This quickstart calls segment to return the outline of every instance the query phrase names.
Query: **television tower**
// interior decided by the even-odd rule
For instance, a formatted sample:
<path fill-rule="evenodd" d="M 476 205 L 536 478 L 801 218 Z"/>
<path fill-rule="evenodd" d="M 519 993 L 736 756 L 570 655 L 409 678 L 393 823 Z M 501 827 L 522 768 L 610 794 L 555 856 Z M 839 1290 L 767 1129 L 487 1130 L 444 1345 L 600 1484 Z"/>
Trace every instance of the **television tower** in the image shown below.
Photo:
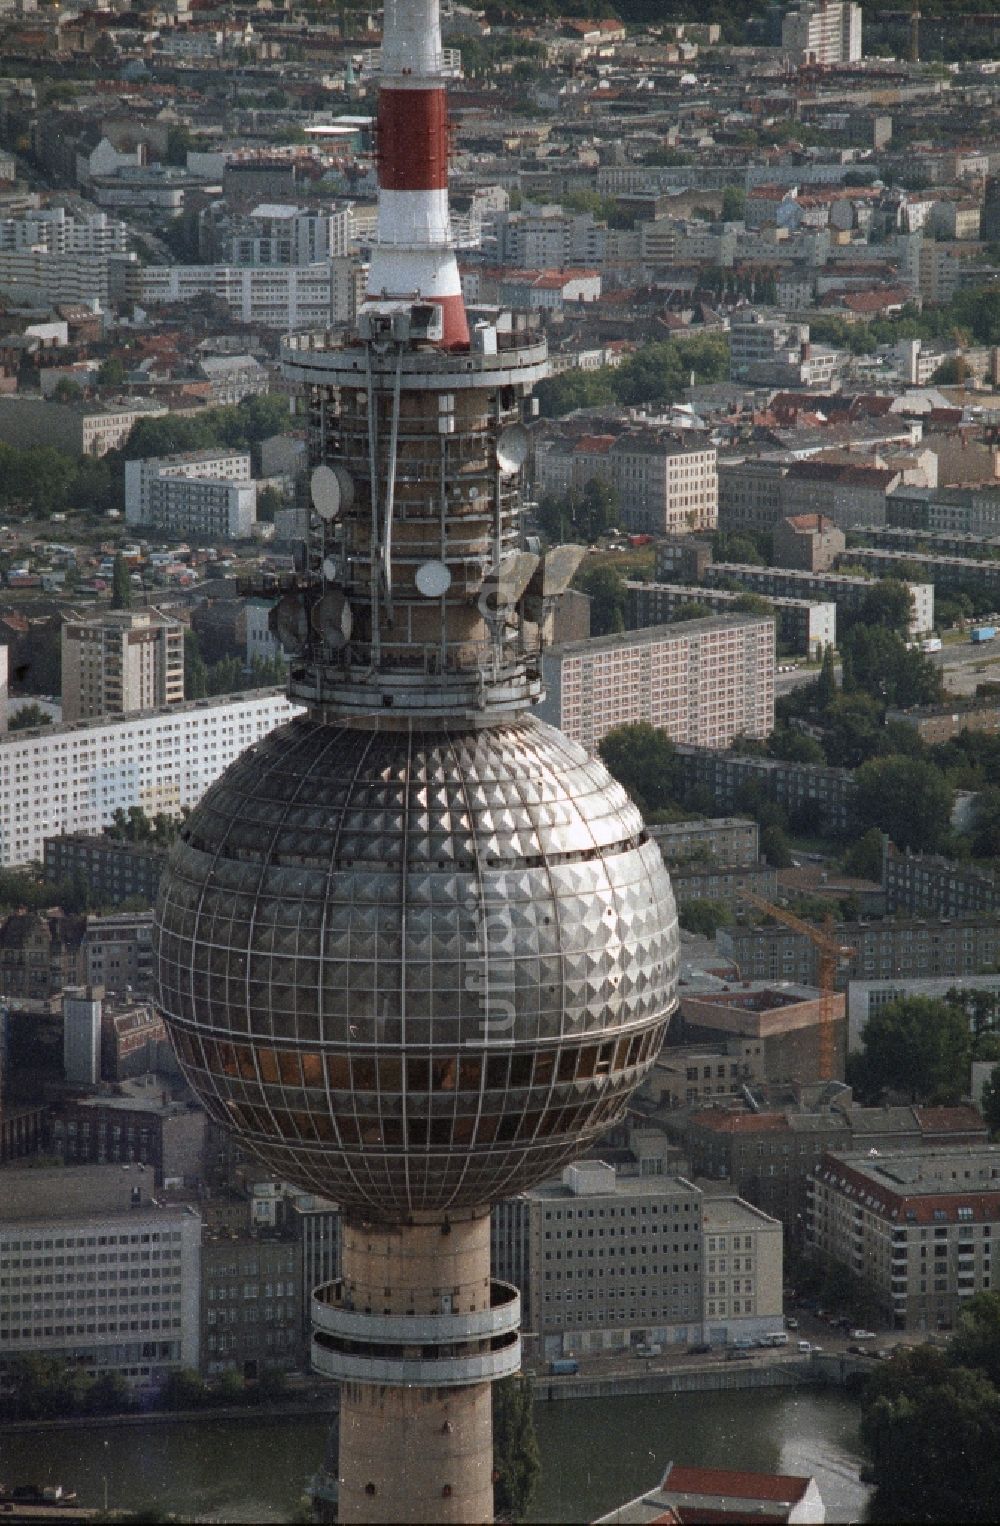
<path fill-rule="evenodd" d="M 293 656 L 289 691 L 306 712 L 246 752 L 214 785 L 182 828 L 161 884 L 154 924 L 157 995 L 183 1069 L 207 1108 L 281 1177 L 339 1201 L 343 1212 L 342 1277 L 313 1293 L 313 1367 L 341 1383 L 338 1519 L 350 1522 L 489 1522 L 493 1509 L 491 1383 L 520 1369 L 519 1291 L 490 1278 L 489 1204 L 550 1176 L 614 1125 L 657 1054 L 675 1003 L 678 933 L 669 876 L 636 808 L 599 762 L 530 713 L 542 694 L 540 655 L 556 600 L 580 561 L 580 547 L 558 547 L 539 558 L 521 548 L 519 495 L 533 385 L 546 374 L 546 343 L 524 315 L 464 308 L 448 215 L 446 109 L 437 0 L 388 0 L 378 118 L 379 217 L 366 297 L 352 333 L 291 334 L 283 343 L 284 372 L 298 384 L 309 421 L 314 511 L 307 572 L 275 605 L 273 624 Z"/>

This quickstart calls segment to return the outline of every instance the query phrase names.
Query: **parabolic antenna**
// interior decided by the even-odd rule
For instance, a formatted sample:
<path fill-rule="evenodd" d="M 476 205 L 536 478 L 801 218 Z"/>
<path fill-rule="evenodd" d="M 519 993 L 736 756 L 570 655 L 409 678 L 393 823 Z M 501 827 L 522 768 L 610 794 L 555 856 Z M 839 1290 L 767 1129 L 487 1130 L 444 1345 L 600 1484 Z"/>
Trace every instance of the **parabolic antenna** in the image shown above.
<path fill-rule="evenodd" d="M 309 632 L 309 624 L 304 598 L 300 592 L 290 591 L 282 596 L 269 614 L 269 626 L 287 651 L 292 652 L 299 650 L 306 642 Z"/>
<path fill-rule="evenodd" d="M 425 597 L 432 598 L 444 595 L 450 587 L 452 579 L 450 569 L 442 561 L 432 560 L 424 563 L 416 570 L 415 579 L 417 589 Z"/>
<path fill-rule="evenodd" d="M 328 590 L 313 608 L 311 617 L 314 630 L 334 651 L 342 648 L 350 638 L 353 627 L 353 614 L 348 600 L 340 590 Z"/>
<path fill-rule="evenodd" d="M 529 448 L 529 437 L 524 425 L 514 424 L 504 428 L 498 439 L 496 449 L 497 463 L 502 475 L 511 476 L 521 469 L 527 460 Z"/>
<path fill-rule="evenodd" d="M 497 606 L 511 607 L 519 601 L 532 578 L 539 564 L 539 557 L 531 553 L 523 552 L 515 552 L 509 554 L 502 559 L 494 575 Z"/>
<path fill-rule="evenodd" d="M 342 508 L 341 486 L 333 469 L 325 464 L 319 464 L 312 473 L 310 483 L 311 496 L 313 505 L 320 518 L 328 522 L 337 518 Z"/>

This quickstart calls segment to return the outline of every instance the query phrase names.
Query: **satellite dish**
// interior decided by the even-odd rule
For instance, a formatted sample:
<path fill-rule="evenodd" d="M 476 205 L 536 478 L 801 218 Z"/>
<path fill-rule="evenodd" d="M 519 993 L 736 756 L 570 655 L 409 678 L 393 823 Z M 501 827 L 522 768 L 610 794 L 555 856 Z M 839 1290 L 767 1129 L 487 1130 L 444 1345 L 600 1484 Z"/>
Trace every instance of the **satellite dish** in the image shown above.
<path fill-rule="evenodd" d="M 313 506 L 321 519 L 328 522 L 336 519 L 341 512 L 342 504 L 341 485 L 334 470 L 326 464 L 319 464 L 311 474 L 310 489 Z"/>
<path fill-rule="evenodd" d="M 338 567 L 336 561 L 331 557 L 327 557 L 323 559 L 322 568 L 322 575 L 327 582 L 335 582 L 338 576 Z"/>
<path fill-rule="evenodd" d="M 339 650 L 349 641 L 353 627 L 353 615 L 350 604 L 341 590 L 328 590 L 313 608 L 311 618 L 314 630 L 333 650 Z"/>
<path fill-rule="evenodd" d="M 514 424 L 503 429 L 497 442 L 496 451 L 497 463 L 502 475 L 511 477 L 522 468 L 527 460 L 529 448 L 529 437 L 524 425 Z"/>
<path fill-rule="evenodd" d="M 495 599 L 497 606 L 511 607 L 519 601 L 537 569 L 540 559 L 535 554 L 524 552 L 513 552 L 503 558 L 494 575 Z"/>
<path fill-rule="evenodd" d="M 416 587 L 423 596 L 430 598 L 442 596 L 447 592 L 451 584 L 452 578 L 449 568 L 442 561 L 433 560 L 423 563 L 417 570 L 415 576 Z"/>
<path fill-rule="evenodd" d="M 309 636 L 309 623 L 304 599 L 300 592 L 290 591 L 283 596 L 270 612 L 269 625 L 287 652 L 294 652 L 302 648 Z"/>

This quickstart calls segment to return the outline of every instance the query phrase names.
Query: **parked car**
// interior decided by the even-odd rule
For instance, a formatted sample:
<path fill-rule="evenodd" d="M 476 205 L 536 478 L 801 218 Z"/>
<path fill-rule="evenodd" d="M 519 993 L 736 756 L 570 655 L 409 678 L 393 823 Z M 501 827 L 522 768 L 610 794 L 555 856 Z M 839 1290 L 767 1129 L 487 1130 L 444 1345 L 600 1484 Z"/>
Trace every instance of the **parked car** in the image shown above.
<path fill-rule="evenodd" d="M 701 1343 L 692 1346 L 688 1348 L 688 1355 L 701 1355 L 710 1354 L 712 1350 L 711 1344 Z"/>
<path fill-rule="evenodd" d="M 792 1331 L 799 1329 L 799 1322 L 797 1318 L 793 1317 L 786 1317 L 785 1321 L 786 1329 Z"/>
<path fill-rule="evenodd" d="M 850 1334 L 853 1341 L 861 1341 L 876 1340 L 875 1332 L 861 1328 L 851 1330 Z"/>

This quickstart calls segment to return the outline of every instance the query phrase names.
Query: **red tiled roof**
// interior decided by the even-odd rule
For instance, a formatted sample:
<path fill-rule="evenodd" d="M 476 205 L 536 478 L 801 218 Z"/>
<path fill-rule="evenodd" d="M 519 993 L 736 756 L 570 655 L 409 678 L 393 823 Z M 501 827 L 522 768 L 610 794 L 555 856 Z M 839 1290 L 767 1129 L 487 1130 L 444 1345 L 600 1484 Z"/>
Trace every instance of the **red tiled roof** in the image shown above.
<path fill-rule="evenodd" d="M 782 1113 L 751 1113 L 733 1112 L 711 1109 L 707 1109 L 691 1115 L 690 1122 L 720 1133 L 788 1132 L 790 1126 L 786 1115 Z"/>
<path fill-rule="evenodd" d="M 767 1500 L 782 1503 L 801 1500 L 812 1481 L 807 1477 L 677 1465 L 671 1464 L 660 1486 L 664 1491 L 718 1496 L 722 1498 Z"/>
<path fill-rule="evenodd" d="M 984 1118 L 970 1104 L 950 1107 L 924 1107 L 914 1106 L 913 1111 L 917 1121 L 923 1131 L 937 1133 L 965 1133 L 971 1130 L 981 1134 L 985 1132 Z"/>

